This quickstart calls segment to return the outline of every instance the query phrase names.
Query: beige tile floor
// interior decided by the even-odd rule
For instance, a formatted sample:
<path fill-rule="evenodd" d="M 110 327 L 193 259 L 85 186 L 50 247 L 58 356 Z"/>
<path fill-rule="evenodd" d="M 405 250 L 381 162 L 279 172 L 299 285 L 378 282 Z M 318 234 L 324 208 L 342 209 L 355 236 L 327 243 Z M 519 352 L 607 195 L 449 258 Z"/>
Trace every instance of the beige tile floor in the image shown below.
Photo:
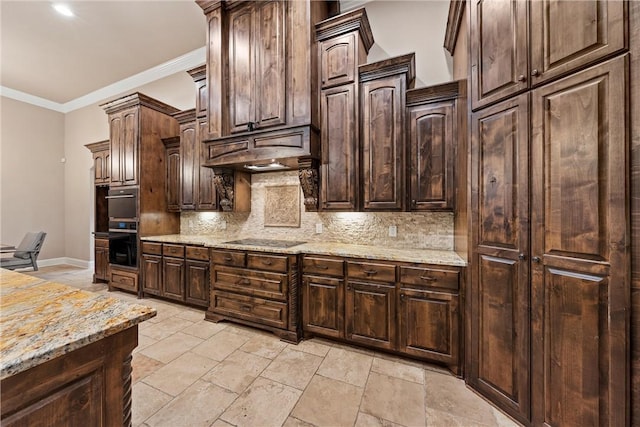
<path fill-rule="evenodd" d="M 139 326 L 139 344 L 133 353 L 133 426 L 147 427 L 248 426 L 254 427 L 295 426 L 517 426 L 514 422 L 467 388 L 464 382 L 438 367 L 373 351 L 352 347 L 322 339 L 313 339 L 294 345 L 282 342 L 273 335 L 254 329 L 225 322 L 216 324 L 205 320 L 203 311 L 155 299 L 138 300 L 132 295 L 121 292 L 107 292 L 105 284 L 91 284 L 91 271 L 71 266 L 42 267 L 39 272 L 26 272 L 54 281 L 93 291 L 106 293 L 114 297 L 155 307 L 159 311 L 157 316 Z"/>

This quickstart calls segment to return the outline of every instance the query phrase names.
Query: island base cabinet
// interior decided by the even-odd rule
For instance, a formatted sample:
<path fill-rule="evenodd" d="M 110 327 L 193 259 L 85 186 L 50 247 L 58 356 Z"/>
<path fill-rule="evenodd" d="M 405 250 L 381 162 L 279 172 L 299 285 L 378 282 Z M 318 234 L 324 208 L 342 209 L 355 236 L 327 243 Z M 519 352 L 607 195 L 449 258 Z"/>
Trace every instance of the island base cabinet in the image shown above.
<path fill-rule="evenodd" d="M 138 329 L 137 325 L 112 336 L 80 348 L 69 353 L 4 379 L 0 383 L 2 405 L 1 412 L 1 426 L 14 427 L 46 425 L 51 427 L 64 426 L 131 426 L 131 353 L 137 345 Z"/>

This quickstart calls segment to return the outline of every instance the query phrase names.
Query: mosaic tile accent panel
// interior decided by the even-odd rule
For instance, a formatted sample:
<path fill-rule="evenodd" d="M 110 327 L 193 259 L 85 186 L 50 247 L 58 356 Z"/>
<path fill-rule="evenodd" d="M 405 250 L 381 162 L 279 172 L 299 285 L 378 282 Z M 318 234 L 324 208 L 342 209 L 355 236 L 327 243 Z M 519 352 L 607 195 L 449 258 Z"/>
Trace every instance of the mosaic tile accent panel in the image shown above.
<path fill-rule="evenodd" d="M 320 212 L 305 212 L 302 197 L 299 197 L 300 225 L 296 228 L 266 226 L 264 217 L 267 188 L 274 186 L 295 186 L 301 192 L 297 171 L 280 172 L 255 174 L 251 178 L 251 212 L 243 214 L 215 212 L 185 212 L 181 214 L 181 233 L 195 235 L 215 235 L 216 237 L 233 239 L 256 237 L 274 239 L 300 240 L 310 242 L 323 242 L 328 241 L 342 243 L 373 245 L 400 249 L 406 248 L 446 250 L 454 250 L 454 216 L 452 212 L 336 212 L 332 213 Z M 397 226 L 397 237 L 388 237 L 389 225 Z M 316 234 L 316 224 L 322 224 L 323 232 Z"/>
<path fill-rule="evenodd" d="M 264 188 L 265 192 L 264 215 L 264 227 L 300 227 L 300 189 L 298 185 L 279 185 L 277 186 L 267 186 Z"/>

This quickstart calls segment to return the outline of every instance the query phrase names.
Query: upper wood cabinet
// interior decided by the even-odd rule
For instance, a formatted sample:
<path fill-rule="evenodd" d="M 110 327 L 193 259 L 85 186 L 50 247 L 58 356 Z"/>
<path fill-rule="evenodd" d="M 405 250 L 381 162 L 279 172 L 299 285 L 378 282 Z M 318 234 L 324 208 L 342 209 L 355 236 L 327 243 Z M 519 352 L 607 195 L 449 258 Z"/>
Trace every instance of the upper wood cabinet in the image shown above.
<path fill-rule="evenodd" d="M 138 133 L 138 107 L 132 107 L 109 115 L 111 149 L 110 184 L 112 187 L 119 186 L 134 185 L 138 184 L 138 158 L 139 154 Z"/>
<path fill-rule="evenodd" d="M 473 0 L 470 7 L 471 73 L 473 91 L 471 95 L 473 109 L 493 103 L 531 87 L 541 84 L 606 57 L 626 47 L 625 24 L 626 2 L 598 0 L 590 1 L 507 1 Z M 529 42 L 526 36 L 530 33 Z"/>
<path fill-rule="evenodd" d="M 108 140 L 85 145 L 92 153 L 94 165 L 94 185 L 108 185 L 110 182 L 110 141 Z"/>
<path fill-rule="evenodd" d="M 180 212 L 180 206 L 181 167 L 180 154 L 180 137 L 175 137 L 163 139 L 166 149 L 167 168 L 166 173 L 166 187 L 167 209 L 170 212 Z"/>
<path fill-rule="evenodd" d="M 320 106 L 321 122 L 320 210 L 354 211 L 359 209 L 360 201 L 360 190 L 359 107 L 358 65 L 366 63 L 367 53 L 373 43 L 373 38 L 365 10 L 363 8 L 328 19 L 316 25 L 316 38 L 319 43 L 319 76 L 322 89 Z"/>
<path fill-rule="evenodd" d="M 467 145 L 462 143 L 466 137 L 466 80 L 430 87 L 410 90 L 406 92 L 408 131 L 408 163 L 409 167 L 408 192 L 410 197 L 409 210 L 452 210 L 455 205 L 455 193 L 457 185 L 457 168 L 458 146 L 462 151 Z"/>
<path fill-rule="evenodd" d="M 208 97 L 206 81 L 206 65 L 201 66 L 187 71 L 194 81 L 196 90 L 196 106 L 195 111 L 198 118 L 206 117 L 207 109 L 207 101 Z"/>
<path fill-rule="evenodd" d="M 406 205 L 406 183 L 405 164 L 406 160 L 405 123 L 405 91 L 413 87 L 415 76 L 414 54 L 410 54 L 359 67 L 360 91 L 362 170 L 362 190 L 363 210 L 403 210 Z"/>

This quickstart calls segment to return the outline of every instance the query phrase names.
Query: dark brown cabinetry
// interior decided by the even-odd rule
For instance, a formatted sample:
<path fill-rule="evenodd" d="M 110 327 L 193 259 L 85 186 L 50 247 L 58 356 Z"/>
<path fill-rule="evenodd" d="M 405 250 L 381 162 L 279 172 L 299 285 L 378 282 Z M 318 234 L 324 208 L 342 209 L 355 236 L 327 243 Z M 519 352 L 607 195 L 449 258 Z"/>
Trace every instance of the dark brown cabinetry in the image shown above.
<path fill-rule="evenodd" d="M 373 39 L 365 10 L 360 9 L 324 21 L 316 25 L 316 38 L 319 43 L 318 47 L 321 88 L 321 103 L 320 107 L 321 125 L 320 209 L 353 211 L 359 209 L 360 199 L 359 152 L 359 111 L 358 106 L 359 92 L 357 67 L 366 62 L 367 53 L 373 43 Z"/>
<path fill-rule="evenodd" d="M 170 212 L 180 212 L 180 196 L 181 174 L 180 147 L 180 137 L 176 136 L 177 137 L 167 138 L 163 140 L 166 148 L 166 163 L 167 167 L 166 174 L 166 188 L 167 210 Z"/>
<path fill-rule="evenodd" d="M 459 308 L 459 291 L 463 273 L 462 268 L 420 264 L 350 259 L 304 254 L 303 259 L 303 287 L 302 304 L 303 328 L 305 333 L 347 340 L 353 343 L 395 352 L 446 365 L 456 374 L 460 374 L 461 314 Z"/>
<path fill-rule="evenodd" d="M 142 278 L 142 289 L 144 293 L 163 297 L 197 306 L 204 307 L 208 306 L 210 272 L 209 265 L 209 249 L 200 246 L 160 243 L 144 241 L 142 245 L 142 262 L 141 266 Z"/>
<path fill-rule="evenodd" d="M 251 252 L 224 250 L 211 250 L 211 264 L 212 272 L 210 305 L 205 317 L 211 321 L 229 320 L 246 324 L 271 331 L 282 339 L 293 342 L 298 342 L 301 336 L 298 318 L 298 271 L 297 256 L 274 253 Z"/>
<path fill-rule="evenodd" d="M 303 289 L 302 304 L 303 327 L 305 331 L 319 334 L 336 338 L 344 338 L 345 334 L 344 321 L 345 310 L 344 303 L 345 295 L 344 260 L 339 258 L 305 255 L 303 259 L 303 272 L 302 281 Z"/>
<path fill-rule="evenodd" d="M 505 1 L 499 2 L 473 0 L 470 7 L 471 74 L 473 91 L 471 95 L 473 109 L 478 108 L 500 100 L 533 86 L 541 84 L 607 57 L 625 48 L 625 1 L 585 1 L 581 2 L 563 1 L 551 3 L 539 1 L 526 2 L 518 1 Z"/>
<path fill-rule="evenodd" d="M 452 210 L 455 205 L 456 184 L 464 185 L 464 181 L 460 182 L 457 175 L 466 165 L 461 168 L 456 167 L 457 156 L 464 157 L 464 151 L 458 154 L 459 147 L 463 151 L 467 145 L 462 143 L 466 137 L 466 80 L 431 87 L 409 90 L 406 93 L 408 132 L 407 136 L 409 165 L 408 193 L 410 198 L 409 210 Z"/>
<path fill-rule="evenodd" d="M 362 210 L 401 210 L 405 208 L 406 179 L 405 166 L 406 162 L 405 121 L 405 91 L 413 86 L 415 77 L 414 54 L 410 54 L 359 67 L 360 92 L 362 171 Z"/>
<path fill-rule="evenodd" d="M 130 107 L 121 111 L 115 112 L 109 115 L 110 140 L 111 146 L 110 184 L 112 187 L 134 185 L 138 185 L 138 158 L 139 154 L 138 133 L 138 107 Z"/>
<path fill-rule="evenodd" d="M 620 56 L 476 112 L 472 115 L 472 244 L 471 327 L 469 384 L 522 422 L 537 425 L 625 425 L 628 341 L 624 337 L 628 320 L 623 314 L 628 308 L 628 253 L 624 243 L 628 238 L 625 186 L 627 57 Z"/>
<path fill-rule="evenodd" d="M 96 238 L 94 242 L 95 244 L 94 249 L 95 259 L 94 257 L 95 266 L 93 280 L 94 283 L 98 281 L 107 281 L 109 278 L 109 240 L 101 238 Z"/>
<path fill-rule="evenodd" d="M 85 145 L 92 152 L 94 168 L 94 184 L 99 185 L 110 184 L 110 141 L 108 140 Z"/>

